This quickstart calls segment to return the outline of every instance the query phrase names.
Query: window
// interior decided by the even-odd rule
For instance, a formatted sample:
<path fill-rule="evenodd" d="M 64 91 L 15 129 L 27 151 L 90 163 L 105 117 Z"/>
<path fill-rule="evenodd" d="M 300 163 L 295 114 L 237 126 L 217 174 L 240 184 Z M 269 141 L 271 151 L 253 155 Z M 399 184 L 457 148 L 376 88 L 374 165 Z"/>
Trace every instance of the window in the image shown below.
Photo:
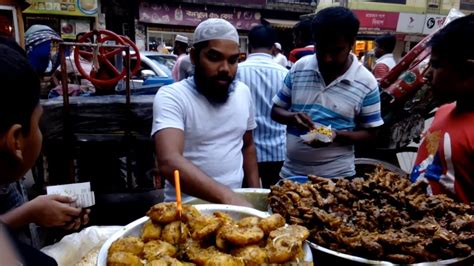
<path fill-rule="evenodd" d="M 12 6 L 0 5 L 0 35 L 8 37 L 14 39 L 18 42 L 20 41 L 19 38 L 19 34 L 17 20 L 16 11 L 14 7 Z"/>

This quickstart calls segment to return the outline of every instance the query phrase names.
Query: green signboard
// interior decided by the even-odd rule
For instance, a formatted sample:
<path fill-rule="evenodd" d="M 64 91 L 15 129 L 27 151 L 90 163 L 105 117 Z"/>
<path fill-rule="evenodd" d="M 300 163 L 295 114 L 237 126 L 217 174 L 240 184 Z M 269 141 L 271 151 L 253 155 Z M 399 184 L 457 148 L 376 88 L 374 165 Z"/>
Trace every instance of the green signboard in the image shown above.
<path fill-rule="evenodd" d="M 74 16 L 96 16 L 98 12 L 98 5 L 97 0 L 30 0 L 30 6 L 23 13 L 30 14 L 46 14 Z"/>

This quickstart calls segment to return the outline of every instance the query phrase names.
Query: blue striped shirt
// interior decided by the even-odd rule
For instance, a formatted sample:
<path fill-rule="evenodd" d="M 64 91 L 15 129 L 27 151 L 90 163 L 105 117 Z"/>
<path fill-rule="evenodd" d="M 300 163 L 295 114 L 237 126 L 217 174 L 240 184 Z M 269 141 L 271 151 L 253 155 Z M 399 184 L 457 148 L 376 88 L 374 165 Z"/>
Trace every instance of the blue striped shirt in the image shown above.
<path fill-rule="evenodd" d="M 254 103 L 257 128 L 253 131 L 253 135 L 257 153 L 257 162 L 270 162 L 283 161 L 285 157 L 286 127 L 276 122 L 271 119 L 272 98 L 276 95 L 277 92 L 283 88 L 284 84 L 283 82 L 288 70 L 280 65 L 274 62 L 271 55 L 263 53 L 253 53 L 248 56 L 247 60 L 239 64 L 236 79 L 246 84 L 250 89 Z"/>
<path fill-rule="evenodd" d="M 337 130 L 352 131 L 356 128 L 368 128 L 380 126 L 384 123 L 381 117 L 378 85 L 373 75 L 359 63 L 356 57 L 352 55 L 353 62 L 346 72 L 328 85 L 326 85 L 319 70 L 316 56 L 310 55 L 302 58 L 296 63 L 285 78 L 284 83 L 285 85 L 272 100 L 275 104 L 292 112 L 304 112 L 310 115 L 313 121 L 333 128 Z M 299 136 L 306 133 L 293 126 L 288 126 L 287 145 L 287 154 L 281 176 L 314 174 L 326 177 L 336 177 L 355 175 L 353 146 L 334 143 L 327 147 L 315 149 L 305 144 Z"/>

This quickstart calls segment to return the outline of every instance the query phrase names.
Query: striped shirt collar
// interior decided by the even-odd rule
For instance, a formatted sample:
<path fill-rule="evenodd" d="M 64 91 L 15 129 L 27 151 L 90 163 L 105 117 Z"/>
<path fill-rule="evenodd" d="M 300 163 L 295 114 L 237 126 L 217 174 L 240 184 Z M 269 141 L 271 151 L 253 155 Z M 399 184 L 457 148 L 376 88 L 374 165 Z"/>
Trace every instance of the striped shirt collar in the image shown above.
<path fill-rule="evenodd" d="M 258 59 L 267 59 L 272 60 L 272 55 L 265 53 L 252 53 L 248 55 L 247 60 Z"/>
<path fill-rule="evenodd" d="M 346 81 L 350 83 L 354 82 L 356 80 L 357 72 L 361 64 L 358 60 L 356 56 L 350 52 L 349 57 L 353 58 L 351 65 L 347 71 L 336 79 L 337 82 Z M 321 77 L 323 77 L 322 76 L 319 70 L 319 66 L 317 61 L 316 56 L 313 56 L 316 68 L 316 70 Z"/>

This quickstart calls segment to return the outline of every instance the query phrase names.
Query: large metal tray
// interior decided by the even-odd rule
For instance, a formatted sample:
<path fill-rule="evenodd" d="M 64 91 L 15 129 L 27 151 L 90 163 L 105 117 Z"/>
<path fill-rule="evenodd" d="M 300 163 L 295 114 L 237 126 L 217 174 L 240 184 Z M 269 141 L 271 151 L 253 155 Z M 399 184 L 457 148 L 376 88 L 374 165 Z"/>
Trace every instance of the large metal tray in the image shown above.
<path fill-rule="evenodd" d="M 252 204 L 255 209 L 266 212 L 268 209 L 268 195 L 271 191 L 269 189 L 255 188 L 238 188 L 232 190 L 235 192 L 243 196 L 246 200 Z M 197 198 L 192 198 L 182 203 L 191 205 L 202 204 L 207 204 L 210 202 Z"/>
<path fill-rule="evenodd" d="M 339 252 L 320 246 L 309 241 L 307 242 L 313 250 L 313 254 L 315 255 L 315 261 L 317 265 L 326 265 L 329 263 L 337 265 L 399 265 L 388 261 L 372 260 Z M 424 262 L 412 264 L 407 265 L 420 266 L 426 266 L 449 265 L 474 265 L 474 254 L 471 254 L 470 256 L 462 258 L 456 258 L 445 260 L 430 262 Z"/>
<path fill-rule="evenodd" d="M 238 220 L 245 217 L 252 216 L 263 218 L 270 216 L 268 213 L 260 211 L 250 208 L 231 205 L 213 204 L 201 204 L 195 206 L 201 213 L 206 214 L 211 214 L 217 211 L 221 211 L 226 213 L 230 215 L 233 219 Z M 147 215 L 125 226 L 118 232 L 108 239 L 101 248 L 98 257 L 97 262 L 97 266 L 107 266 L 107 260 L 108 250 L 111 244 L 118 239 L 128 236 L 139 236 L 143 225 L 149 218 Z M 305 255 L 304 262 L 313 262 L 312 252 L 308 244 L 306 242 L 303 247 Z"/>
<path fill-rule="evenodd" d="M 320 246 L 307 240 L 307 242 L 313 250 L 314 259 L 316 265 L 327 265 L 331 264 L 340 265 L 399 265 L 388 261 L 372 260 L 339 252 Z M 462 258 L 455 258 L 451 259 L 432 262 L 424 262 L 413 264 L 409 264 L 415 266 L 424 266 L 447 265 L 474 265 L 474 253 L 469 256 Z M 286 179 L 300 183 L 307 181 L 307 177 L 301 176 L 291 177 Z M 270 206 L 268 206 L 268 212 L 272 213 Z"/>

